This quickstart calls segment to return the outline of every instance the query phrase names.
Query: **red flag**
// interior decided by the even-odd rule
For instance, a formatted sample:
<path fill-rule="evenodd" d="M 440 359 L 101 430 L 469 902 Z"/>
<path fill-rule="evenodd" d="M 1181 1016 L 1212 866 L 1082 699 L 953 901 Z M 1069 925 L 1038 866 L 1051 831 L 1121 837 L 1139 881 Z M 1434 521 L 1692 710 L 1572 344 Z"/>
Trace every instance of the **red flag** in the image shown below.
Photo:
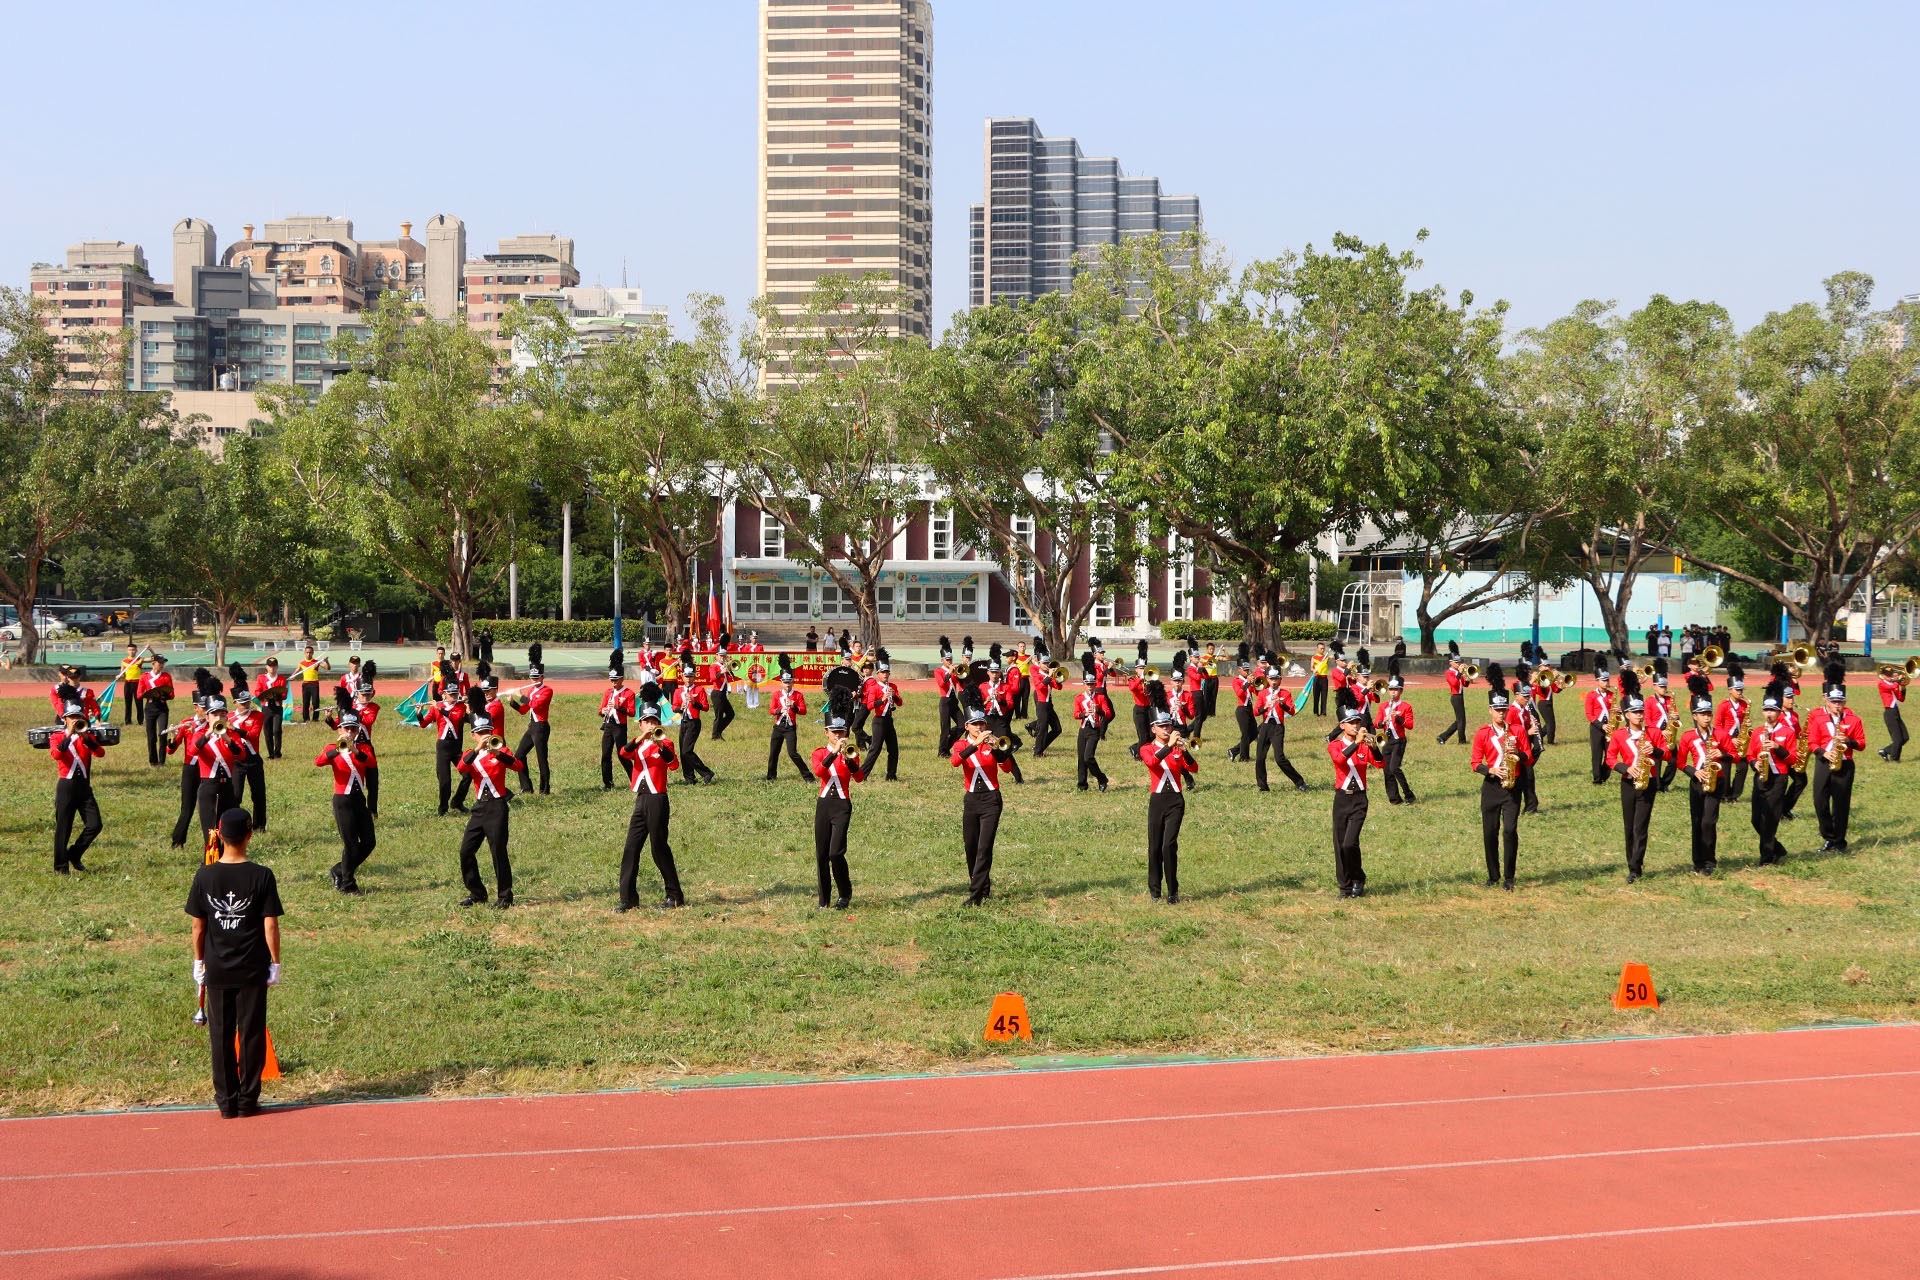
<path fill-rule="evenodd" d="M 714 578 L 710 576 L 707 608 L 709 621 L 708 626 L 709 630 L 716 633 L 720 630 L 720 611 L 717 596 L 717 584 Z"/>
<path fill-rule="evenodd" d="M 691 594 L 690 607 L 690 635 L 696 644 L 702 631 L 700 608 L 696 583 Z"/>

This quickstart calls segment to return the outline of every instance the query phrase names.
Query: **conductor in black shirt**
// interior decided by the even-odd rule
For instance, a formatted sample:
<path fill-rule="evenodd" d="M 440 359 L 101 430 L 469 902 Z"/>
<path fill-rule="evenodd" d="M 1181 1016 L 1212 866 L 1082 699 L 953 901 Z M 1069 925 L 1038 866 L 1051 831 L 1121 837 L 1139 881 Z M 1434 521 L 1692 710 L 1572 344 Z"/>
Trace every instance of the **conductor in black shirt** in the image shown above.
<path fill-rule="evenodd" d="M 258 1114 L 262 1075 L 266 1058 L 267 990 L 279 981 L 281 948 L 279 924 L 282 908 L 273 871 L 248 860 L 247 850 L 253 830 L 249 813 L 230 807 L 218 820 L 220 858 L 198 869 L 184 908 L 192 920 L 193 977 L 204 988 L 215 1102 L 225 1119 Z"/>

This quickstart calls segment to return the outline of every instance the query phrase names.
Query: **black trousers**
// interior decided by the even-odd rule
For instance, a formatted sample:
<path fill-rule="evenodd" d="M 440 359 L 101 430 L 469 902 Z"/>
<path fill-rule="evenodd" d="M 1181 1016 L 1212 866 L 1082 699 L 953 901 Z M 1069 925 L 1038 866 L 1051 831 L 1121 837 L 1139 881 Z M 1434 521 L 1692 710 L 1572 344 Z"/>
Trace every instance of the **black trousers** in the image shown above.
<path fill-rule="evenodd" d="M 77 863 L 97 837 L 103 826 L 96 800 L 88 778 L 78 777 L 56 781 L 54 812 L 55 816 L 53 853 L 55 870 L 63 870 L 71 863 Z M 79 839 L 69 844 L 75 816 L 81 819 L 82 829 Z"/>
<path fill-rule="evenodd" d="M 1034 759 L 1042 758 L 1047 750 L 1062 734 L 1061 722 L 1050 698 L 1038 703 L 1035 715 L 1034 728 L 1035 736 Z M 1199 731 L 1197 725 L 1194 732 L 1196 737 Z"/>
<path fill-rule="evenodd" d="M 1524 812 L 1529 813 L 1537 812 L 1539 808 L 1539 800 L 1537 790 L 1537 769 L 1533 761 L 1523 759 L 1520 764 L 1517 787 L 1516 789 L 1521 798 Z"/>
<path fill-rule="evenodd" d="M 1798 770 L 1789 773 L 1782 809 L 1783 818 L 1791 816 L 1801 796 L 1809 787 L 1809 776 L 1804 766 Z"/>
<path fill-rule="evenodd" d="M 1404 772 L 1404 760 L 1408 743 L 1406 738 L 1390 738 L 1386 740 L 1383 770 L 1387 795 L 1390 802 L 1414 802 L 1417 798 Z"/>
<path fill-rule="evenodd" d="M 318 720 L 320 716 L 320 696 L 319 681 L 301 681 L 301 721 L 306 722 Z"/>
<path fill-rule="evenodd" d="M 1368 793 L 1364 790 L 1341 791 L 1335 792 L 1332 809 L 1333 842 L 1337 882 L 1344 891 L 1364 887 L 1366 880 L 1363 863 L 1361 837 L 1369 806 Z"/>
<path fill-rule="evenodd" d="M 1480 799 L 1484 856 L 1488 882 L 1499 880 L 1512 883 L 1516 875 L 1518 846 L 1518 820 L 1520 812 L 1520 799 L 1517 789 L 1508 789 L 1494 776 L 1483 777 Z"/>
<path fill-rule="evenodd" d="M 1884 709 L 1883 716 L 1888 735 L 1885 755 L 1888 760 L 1898 762 L 1901 758 L 1903 749 L 1909 737 L 1900 709 L 1898 705 Z"/>
<path fill-rule="evenodd" d="M 539 775 L 538 786 L 540 794 L 551 794 L 551 778 L 549 758 L 550 723 L 530 719 L 514 752 L 524 766 L 537 759 Z M 519 777 L 519 789 L 522 794 L 530 794 L 535 788 L 533 768 L 524 768 Z"/>
<path fill-rule="evenodd" d="M 696 718 L 687 718 L 682 720 L 679 727 L 678 748 L 684 783 L 693 783 L 696 779 L 712 783 L 715 776 L 713 772 L 697 754 L 696 746 L 702 730 L 702 722 Z"/>
<path fill-rule="evenodd" d="M 1285 723 L 1266 720 L 1261 722 L 1258 733 L 1258 743 L 1255 764 L 1256 784 L 1261 791 L 1268 790 L 1267 760 L 1270 752 L 1274 757 L 1277 768 L 1296 786 L 1302 785 L 1304 780 L 1285 754 Z"/>
<path fill-rule="evenodd" d="M 1015 715 L 1023 717 L 1027 715 L 1029 710 L 1031 685 L 1029 681 L 1023 681 L 1013 697 L 1011 709 Z"/>
<path fill-rule="evenodd" d="M 1777 837 L 1787 783 L 1786 775 L 1771 771 L 1763 777 L 1755 774 L 1751 804 L 1751 823 L 1758 837 L 1760 858 L 1762 862 L 1774 862 L 1786 857 L 1786 852 Z"/>
<path fill-rule="evenodd" d="M 899 753 L 899 744 L 894 713 L 872 717 L 872 730 L 868 749 L 870 762 L 877 762 L 884 751 L 886 760 L 884 776 L 886 780 L 897 780 L 897 768 Z"/>
<path fill-rule="evenodd" d="M 143 712 L 142 721 L 146 730 L 149 764 L 156 767 L 163 763 L 165 756 L 164 734 L 168 726 L 170 716 L 168 703 L 162 700 L 154 700 Z"/>
<path fill-rule="evenodd" d="M 1016 783 L 1024 783 L 1024 778 L 1015 753 L 1021 744 L 1022 740 L 1013 735 L 1008 715 L 1002 713 L 989 716 L 987 722 L 990 737 L 997 739 L 1003 737 L 1009 739 L 1013 749 L 1008 752 L 1003 768 L 1010 770 Z"/>
<path fill-rule="evenodd" d="M 615 765 L 617 749 L 628 743 L 628 730 L 626 724 L 622 723 L 618 725 L 602 722 L 600 758 L 603 789 L 611 789 L 614 785 Z"/>
<path fill-rule="evenodd" d="M 1696 779 L 1689 788 L 1689 806 L 1692 866 L 1698 871 L 1709 871 L 1717 866 L 1717 828 L 1719 813 L 1726 787 L 1726 776 L 1724 769 L 1713 791 L 1706 791 Z"/>
<path fill-rule="evenodd" d="M 662 878 L 665 900 L 683 906 L 684 899 L 670 842 L 670 798 L 664 793 L 642 791 L 638 793 L 630 820 L 619 873 L 619 902 L 627 906 L 638 906 L 637 881 L 639 855 L 643 845 L 650 845 L 652 858 Z"/>
<path fill-rule="evenodd" d="M 1180 830 L 1184 819 L 1185 795 L 1171 790 L 1152 793 L 1149 801 L 1147 825 L 1147 875 L 1149 894 L 1155 898 L 1161 897 L 1163 878 L 1167 893 L 1177 896 L 1179 892 L 1178 869 L 1178 847 Z"/>
<path fill-rule="evenodd" d="M 1743 757 L 1732 766 L 1732 783 L 1726 798 L 1737 801 L 1743 796 L 1751 769 L 1750 763 Z"/>
<path fill-rule="evenodd" d="M 848 831 L 852 809 L 850 800 L 830 794 L 817 799 L 814 829 L 819 906 L 828 906 L 830 890 L 837 888 L 840 898 L 846 899 L 851 897 L 851 884 L 846 853 Z"/>
<path fill-rule="evenodd" d="M 438 814 L 445 815 L 448 811 L 450 802 L 464 804 L 470 784 L 465 775 L 461 774 L 456 798 L 454 778 L 456 771 L 455 766 L 461 755 L 461 740 L 457 737 L 444 737 L 436 740 L 435 763 L 438 786 Z"/>
<path fill-rule="evenodd" d="M 1132 719 L 1136 734 L 1136 745 L 1143 745 L 1152 740 L 1151 723 L 1153 712 L 1151 707 L 1136 706 L 1132 707 Z"/>
<path fill-rule="evenodd" d="M 1854 762 L 1850 759 L 1837 769 L 1830 766 L 1824 755 L 1815 755 L 1812 783 L 1814 809 L 1823 841 L 1845 846 L 1847 838 L 1855 771 Z"/>
<path fill-rule="evenodd" d="M 970 900 L 977 903 L 990 896 L 994 844 L 1003 808 L 1003 797 L 1000 791 L 977 789 L 967 792 L 963 805 L 963 833 L 970 890 Z"/>
<path fill-rule="evenodd" d="M 379 813 L 380 779 L 380 770 L 377 765 L 366 770 L 365 779 L 367 794 L 367 803 L 370 816 L 377 820 Z"/>
<path fill-rule="evenodd" d="M 944 757 L 949 755 L 953 742 L 959 735 L 959 725 L 962 720 L 958 700 L 951 697 L 942 697 L 939 701 L 939 736 L 936 754 Z"/>
<path fill-rule="evenodd" d="M 1601 785 L 1605 783 L 1609 771 L 1605 763 L 1609 734 L 1604 720 L 1589 721 L 1589 735 L 1591 774 L 1593 785 Z"/>
<path fill-rule="evenodd" d="M 1449 699 L 1454 721 L 1438 736 L 1438 741 L 1443 743 L 1456 738 L 1463 744 L 1468 741 L 1465 701 L 1464 693 L 1451 694 Z"/>
<path fill-rule="evenodd" d="M 268 987 L 264 984 L 249 986 L 206 987 L 206 1003 L 214 1099 L 223 1114 L 258 1107 L 266 1055 Z"/>
<path fill-rule="evenodd" d="M 264 831 L 268 828 L 268 811 L 266 777 L 263 758 L 256 754 L 248 758 L 241 771 L 246 793 L 250 803 L 255 832 Z"/>
<path fill-rule="evenodd" d="M 1103 786 L 1109 781 L 1096 758 L 1102 735 L 1098 729 L 1088 727 L 1083 723 L 1078 729 L 1076 745 L 1078 787 L 1086 790 L 1090 777 Z"/>
<path fill-rule="evenodd" d="M 344 887 L 354 887 L 356 870 L 374 851 L 376 841 L 373 818 L 366 795 L 359 790 L 348 794 L 332 796 L 332 811 L 342 846 L 342 854 L 337 866 Z"/>
<path fill-rule="evenodd" d="M 133 725 L 144 718 L 144 711 L 138 699 L 138 681 L 121 681 L 121 699 L 125 708 L 124 717 L 124 724 Z"/>
<path fill-rule="evenodd" d="M 1620 794 L 1624 833 L 1626 863 L 1629 872 L 1638 875 L 1643 870 L 1650 820 L 1656 792 L 1652 782 L 1644 789 L 1637 789 L 1630 778 L 1622 774 L 1620 778 Z"/>
<path fill-rule="evenodd" d="M 855 710 L 849 726 L 853 738 L 863 752 L 871 748 L 871 740 L 867 728 L 871 715 L 871 710 L 863 702 Z"/>
<path fill-rule="evenodd" d="M 1312 711 L 1314 715 L 1323 717 L 1327 714 L 1328 694 L 1329 683 L 1327 677 L 1319 676 L 1313 680 Z"/>
<path fill-rule="evenodd" d="M 487 888 L 480 875 L 476 854 L 483 840 L 489 845 L 498 899 L 504 902 L 513 901 L 513 879 L 509 851 L 510 826 L 509 805 L 505 798 L 489 796 L 480 799 L 474 804 L 459 847 L 460 874 L 469 895 L 477 901 L 486 901 Z"/>
<path fill-rule="evenodd" d="M 196 800 L 203 847 L 213 831 L 217 828 L 220 815 L 230 808 L 238 807 L 241 799 L 241 784 L 238 777 L 228 776 L 196 780 Z"/>
<path fill-rule="evenodd" d="M 177 847 L 185 844 L 190 825 L 196 812 L 199 786 L 198 768 L 190 761 L 182 764 L 180 774 L 180 802 L 177 820 L 171 835 L 171 843 Z"/>
<path fill-rule="evenodd" d="M 709 694 L 714 716 L 714 724 L 713 741 L 718 742 L 723 740 L 724 732 L 737 716 L 728 693 L 724 691 L 715 689 Z"/>
<path fill-rule="evenodd" d="M 1235 719 L 1239 734 L 1238 742 L 1230 754 L 1233 758 L 1244 760 L 1250 758 L 1250 749 L 1258 731 L 1255 719 L 1250 708 L 1244 705 L 1238 705 L 1235 710 Z"/>
<path fill-rule="evenodd" d="M 1541 698 L 1537 702 L 1542 723 L 1545 744 L 1554 745 L 1557 741 L 1557 718 L 1553 700 L 1549 698 Z"/>
<path fill-rule="evenodd" d="M 276 701 L 261 704 L 264 717 L 263 732 L 263 744 L 269 759 L 279 759 L 282 754 L 284 723 L 284 703 Z"/>
<path fill-rule="evenodd" d="M 1197 697 L 1195 715 L 1188 726 L 1187 735 L 1190 746 L 1203 738 L 1205 724 L 1210 720 L 1212 714 L 1207 708 L 1205 700 Z"/>
<path fill-rule="evenodd" d="M 775 721 L 771 728 L 767 760 L 766 777 L 768 781 L 777 779 L 780 759 L 783 747 L 788 758 L 803 778 L 811 778 L 810 771 L 797 751 L 797 726 L 791 723 L 782 723 Z"/>

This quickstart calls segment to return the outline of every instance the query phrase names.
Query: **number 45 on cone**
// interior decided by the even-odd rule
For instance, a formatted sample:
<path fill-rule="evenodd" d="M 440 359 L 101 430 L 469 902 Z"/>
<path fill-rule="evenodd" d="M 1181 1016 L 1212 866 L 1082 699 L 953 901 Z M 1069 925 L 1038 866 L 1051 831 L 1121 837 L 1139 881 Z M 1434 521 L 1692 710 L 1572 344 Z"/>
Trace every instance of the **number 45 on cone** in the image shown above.
<path fill-rule="evenodd" d="M 991 1043 L 1005 1043 L 1015 1040 L 1032 1041 L 1031 1025 L 1024 999 L 1019 993 L 1004 992 L 996 995 L 991 1006 L 983 1036 L 984 1040 Z"/>

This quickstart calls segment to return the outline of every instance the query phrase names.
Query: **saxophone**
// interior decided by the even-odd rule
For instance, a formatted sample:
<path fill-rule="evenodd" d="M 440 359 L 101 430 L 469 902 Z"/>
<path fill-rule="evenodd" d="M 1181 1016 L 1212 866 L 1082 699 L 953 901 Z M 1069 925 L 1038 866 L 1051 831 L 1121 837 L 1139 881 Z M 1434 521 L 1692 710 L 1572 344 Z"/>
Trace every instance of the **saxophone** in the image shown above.
<path fill-rule="evenodd" d="M 1508 790 L 1514 789 L 1518 780 L 1518 759 L 1517 744 L 1512 734 L 1504 734 L 1500 740 L 1502 751 L 1500 763 L 1494 774 L 1502 787 Z"/>
<path fill-rule="evenodd" d="M 1695 771 L 1696 778 L 1705 793 L 1715 793 L 1722 772 L 1721 753 L 1710 737 L 1707 741 L 1707 749 L 1704 761 Z"/>
<path fill-rule="evenodd" d="M 1630 768 L 1629 776 L 1635 791 L 1646 791 L 1652 779 L 1654 758 L 1649 739 L 1645 733 L 1634 735 L 1633 741 L 1638 744 L 1634 762 Z"/>
<path fill-rule="evenodd" d="M 1847 743 L 1841 729 L 1841 723 L 1835 718 L 1829 715 L 1830 740 L 1823 754 L 1830 768 L 1836 770 L 1844 766 L 1846 762 L 1846 749 Z"/>

